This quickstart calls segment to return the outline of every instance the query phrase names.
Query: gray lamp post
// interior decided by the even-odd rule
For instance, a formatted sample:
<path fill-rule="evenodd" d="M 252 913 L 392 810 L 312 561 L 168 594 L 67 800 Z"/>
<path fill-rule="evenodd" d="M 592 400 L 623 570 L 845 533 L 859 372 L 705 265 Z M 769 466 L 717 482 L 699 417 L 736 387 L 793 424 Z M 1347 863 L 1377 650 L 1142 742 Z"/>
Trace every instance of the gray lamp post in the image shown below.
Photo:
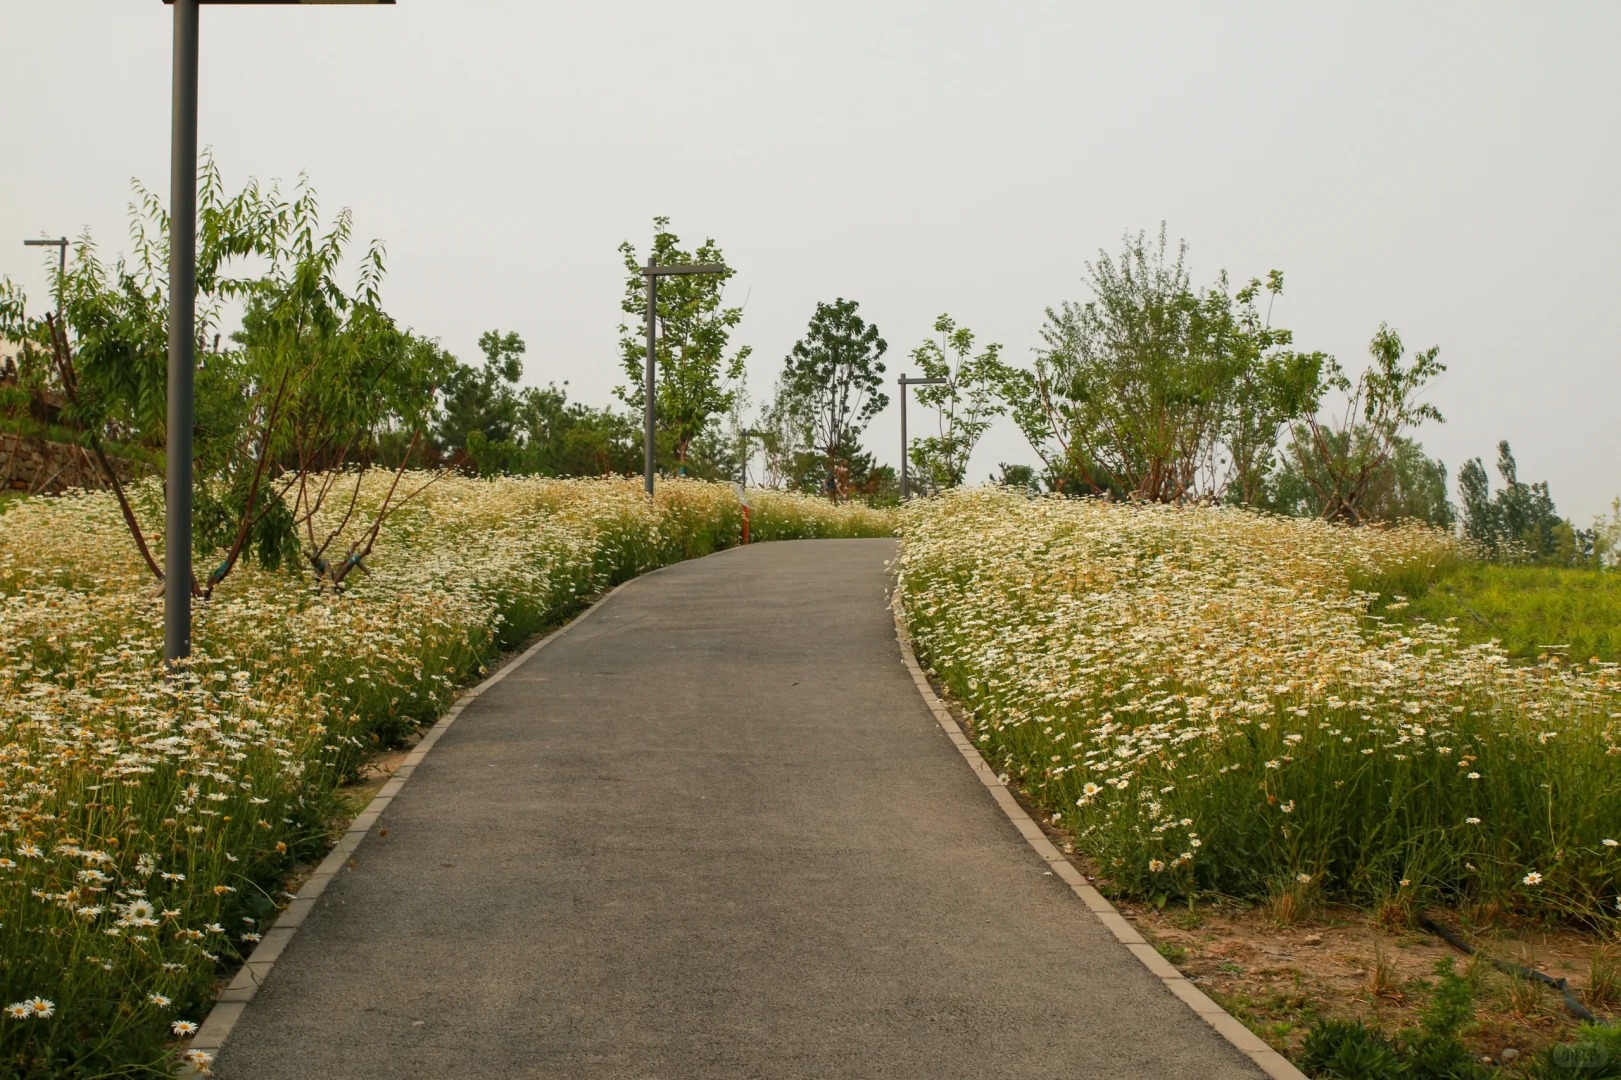
<path fill-rule="evenodd" d="M 661 276 L 726 273 L 727 267 L 723 264 L 687 264 L 657 265 L 650 252 L 647 265 L 641 271 L 647 280 L 646 363 L 644 394 L 644 477 L 647 496 L 652 499 L 654 492 L 655 455 L 655 331 L 657 280 Z"/>
<path fill-rule="evenodd" d="M 65 262 L 69 241 L 65 236 L 55 240 L 47 239 L 30 239 L 23 242 L 25 246 L 36 247 L 57 247 L 59 251 L 59 273 L 57 281 L 57 307 L 59 320 L 63 309 L 63 292 L 65 280 Z"/>
<path fill-rule="evenodd" d="M 907 387 L 911 385 L 939 385 L 949 381 L 944 377 L 913 377 L 903 374 L 897 380 L 900 387 L 901 447 L 901 497 L 904 501 L 909 495 L 908 446 L 906 417 L 907 395 Z"/>
<path fill-rule="evenodd" d="M 201 4 L 276 4 L 303 3 L 393 4 L 395 0 L 163 0 L 174 7 L 171 172 L 170 299 L 167 380 L 167 437 L 165 511 L 165 661 L 172 662 L 188 658 L 191 650 L 192 527 L 195 342 L 195 298 L 199 12 Z"/>

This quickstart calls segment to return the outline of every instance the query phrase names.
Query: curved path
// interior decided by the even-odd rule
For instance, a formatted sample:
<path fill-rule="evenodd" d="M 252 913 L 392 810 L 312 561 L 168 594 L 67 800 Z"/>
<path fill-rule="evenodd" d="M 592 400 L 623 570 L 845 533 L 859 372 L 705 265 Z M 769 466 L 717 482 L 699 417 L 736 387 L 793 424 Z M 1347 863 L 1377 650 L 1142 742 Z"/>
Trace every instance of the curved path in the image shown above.
<path fill-rule="evenodd" d="M 673 567 L 634 581 L 472 703 L 423 761 L 299 929 L 227 1040 L 215 1068 L 225 1080 L 479 1078 L 1113 1078 L 1255 1079 L 1263 1074 L 1171 994 L 1087 910 L 1029 848 L 940 729 L 903 666 L 885 596 L 891 541 L 813 541 L 756 545 Z"/>

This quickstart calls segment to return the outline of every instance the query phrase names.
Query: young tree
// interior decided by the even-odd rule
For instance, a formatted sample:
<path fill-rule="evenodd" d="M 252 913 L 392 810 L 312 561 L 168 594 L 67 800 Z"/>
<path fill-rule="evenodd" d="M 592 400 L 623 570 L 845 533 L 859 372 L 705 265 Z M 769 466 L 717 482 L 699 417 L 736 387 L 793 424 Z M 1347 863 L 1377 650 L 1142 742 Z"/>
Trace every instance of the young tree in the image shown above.
<path fill-rule="evenodd" d="M 1373 362 L 1353 385 L 1337 362 L 1328 358 L 1325 382 L 1346 397 L 1345 409 L 1336 421 L 1320 418 L 1314 409 L 1293 425 L 1290 449 L 1318 500 L 1321 517 L 1358 525 L 1369 518 L 1368 507 L 1379 479 L 1407 430 L 1425 421 L 1444 422 L 1436 406 L 1418 400 L 1428 384 L 1445 371 L 1437 346 L 1416 354 L 1409 363 L 1404 363 L 1404 347 L 1396 331 L 1382 323 L 1369 346 Z"/>
<path fill-rule="evenodd" d="M 1594 538 L 1594 556 L 1596 564 L 1606 567 L 1615 567 L 1621 563 L 1621 496 L 1612 500 L 1608 516 L 1595 516 L 1591 532 Z"/>
<path fill-rule="evenodd" d="M 449 358 L 436 346 L 398 327 L 379 305 L 384 251 L 375 242 L 362 260 L 359 281 L 352 292 L 335 278 L 352 232 L 347 210 L 323 226 L 315 193 L 303 180 L 290 200 L 252 180 L 239 194 L 227 197 L 215 162 L 203 158 L 198 202 L 196 482 L 194 542 L 200 559 L 219 562 L 192 590 L 206 599 L 247 553 L 273 568 L 302 553 L 318 575 L 336 586 L 369 555 L 384 519 L 412 495 L 400 493 L 400 471 L 380 506 L 358 507 L 360 483 L 385 437 L 405 431 L 414 450 L 431 418 L 435 388 L 448 372 Z M 164 575 L 137 509 L 106 456 L 105 445 L 113 440 L 160 448 L 166 441 L 167 278 L 169 219 L 157 197 L 137 185 L 134 263 L 102 264 L 89 238 L 80 241 L 62 289 L 61 316 L 29 317 L 20 290 L 0 282 L 0 334 L 26 342 L 36 394 L 55 390 L 69 402 L 62 417 L 79 430 L 117 499 L 136 547 L 154 577 Z M 354 489 L 339 526 L 321 537 L 314 520 L 340 479 L 332 466 L 351 462 Z M 242 305 L 241 327 L 221 346 L 221 316 L 229 302 Z M 325 555 L 348 524 L 366 522 L 339 561 Z"/>
<path fill-rule="evenodd" d="M 691 443 L 715 419 L 731 410 L 735 391 L 732 384 L 741 377 L 751 348 L 744 346 L 728 354 L 729 335 L 741 323 L 742 307 L 722 307 L 723 284 L 736 272 L 729 268 L 721 274 L 671 275 L 658 280 L 655 319 L 656 417 L 658 441 L 677 470 L 683 470 Z M 628 319 L 619 326 L 621 353 L 628 384 L 616 389 L 616 396 L 636 410 L 644 409 L 646 281 L 636 249 L 627 241 L 619 245 L 627 275 L 622 311 Z M 668 229 L 669 217 L 655 217 L 652 253 L 657 264 L 724 263 L 723 253 L 710 238 L 693 252 L 681 251 L 679 238 Z"/>
<path fill-rule="evenodd" d="M 945 383 L 919 386 L 916 390 L 917 403 L 938 410 L 938 434 L 913 440 L 907 452 L 925 491 L 935 491 L 960 485 L 966 477 L 970 454 L 995 417 L 1006 410 L 1000 395 L 1008 379 L 1007 370 L 1000 358 L 1001 344 L 989 343 L 975 355 L 975 335 L 966 327 L 959 327 L 948 314 L 940 315 L 933 328 L 939 339 L 927 339 L 910 354 L 925 376 L 944 378 Z"/>
<path fill-rule="evenodd" d="M 1447 493 L 1447 469 L 1441 461 L 1428 457 L 1414 439 L 1399 437 L 1389 458 L 1372 476 L 1361 504 L 1363 520 L 1389 522 L 1415 520 L 1450 529 L 1457 518 Z M 1322 510 L 1317 490 L 1325 485 L 1325 478 L 1317 474 L 1309 480 L 1301 468 L 1318 469 L 1317 460 L 1309 456 L 1303 463 L 1291 455 L 1284 457 L 1277 468 L 1268 476 L 1259 497 L 1252 504 L 1261 508 L 1294 516 L 1318 516 Z M 1334 444 L 1334 455 L 1344 454 L 1342 433 L 1331 432 L 1326 435 Z"/>
<path fill-rule="evenodd" d="M 1283 274 L 1273 269 L 1263 288 L 1268 295 L 1266 316 L 1263 320 L 1256 303 L 1264 285 L 1256 278 L 1236 293 L 1228 342 L 1236 374 L 1221 438 L 1229 461 L 1225 497 L 1241 505 L 1256 505 L 1263 497 L 1267 481 L 1277 466 L 1279 435 L 1289 422 L 1315 410 L 1322 392 L 1325 367 L 1332 359 L 1320 352 L 1302 353 L 1282 348 L 1292 342 L 1292 332 L 1271 326 L 1271 308 L 1283 289 Z"/>
<path fill-rule="evenodd" d="M 1087 267 L 1093 300 L 1049 310 L 1033 371 L 1009 371 L 1004 388 L 1010 411 L 1046 465 L 1048 476 L 1070 489 L 1114 492 L 1126 497 L 1161 502 L 1217 498 L 1232 484 L 1247 498 L 1253 498 L 1269 470 L 1279 428 L 1287 418 L 1316 403 L 1324 357 L 1283 351 L 1293 337 L 1260 316 L 1255 303 L 1263 288 L 1274 297 L 1282 290 L 1282 275 L 1273 270 L 1264 286 L 1257 278 L 1231 296 L 1224 273 L 1209 289 L 1194 289 L 1187 270 L 1185 241 L 1170 258 L 1164 226 L 1151 249 L 1144 234 L 1128 237 L 1118 261 L 1103 253 Z"/>
<path fill-rule="evenodd" d="M 990 477 L 991 483 L 1020 490 L 1033 494 L 1040 491 L 1040 484 L 1035 467 L 1028 464 L 1010 463 L 1004 462 L 999 464 L 999 473 Z"/>
<path fill-rule="evenodd" d="M 880 389 L 885 368 L 881 358 L 888 348 L 876 325 L 868 325 L 857 313 L 857 302 L 838 298 L 832 303 L 818 303 L 803 339 L 796 343 L 785 360 L 782 384 L 788 388 L 792 400 L 801 411 L 809 431 L 809 444 L 822 455 L 828 479 L 826 491 L 835 502 L 838 498 L 837 474 L 840 462 L 859 449 L 859 437 L 873 417 L 888 404 L 888 396 Z"/>

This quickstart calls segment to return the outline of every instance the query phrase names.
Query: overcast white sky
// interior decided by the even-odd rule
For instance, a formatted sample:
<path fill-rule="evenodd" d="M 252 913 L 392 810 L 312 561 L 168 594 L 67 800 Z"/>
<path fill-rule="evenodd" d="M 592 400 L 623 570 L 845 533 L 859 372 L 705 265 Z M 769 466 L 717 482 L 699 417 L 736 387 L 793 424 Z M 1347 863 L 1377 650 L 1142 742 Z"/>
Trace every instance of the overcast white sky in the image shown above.
<path fill-rule="evenodd" d="M 1381 319 L 1417 348 L 1439 343 L 1450 371 L 1430 395 L 1448 421 L 1419 435 L 1451 470 L 1509 438 L 1527 479 L 1550 481 L 1559 510 L 1585 523 L 1621 491 L 1621 268 L 1621 128 L 1620 5 L 1608 0 L 1548 3 L 1220 3 L 748 2 L 542 4 L 527 0 L 401 0 L 396 7 L 210 7 L 203 10 L 200 141 L 214 148 L 229 185 L 308 171 L 327 208 L 353 207 L 359 236 L 386 239 L 392 264 L 384 301 L 399 318 L 472 360 L 481 329 L 517 329 L 530 344 L 527 381 L 569 380 L 573 397 L 606 404 L 616 383 L 622 239 L 645 246 L 654 214 L 668 214 L 686 242 L 714 236 L 738 271 L 728 298 L 747 304 L 740 340 L 754 346 L 750 390 L 762 398 L 818 300 L 853 297 L 890 342 L 890 380 L 942 311 L 1026 361 L 1048 305 L 1082 297 L 1083 261 L 1162 220 L 1191 243 L 1196 279 L 1285 270 L 1288 289 L 1275 314 L 1304 348 L 1328 350 L 1356 370 Z M 49 275 L 22 238 L 91 229 L 110 250 L 123 250 L 130 177 L 167 194 L 171 11 L 158 0 L 0 1 L 0 268 L 44 297 Z M 1001 461 L 1035 461 L 1008 423 L 988 435 L 971 470 L 981 480 Z M 882 461 L 899 459 L 894 405 L 867 432 Z"/>

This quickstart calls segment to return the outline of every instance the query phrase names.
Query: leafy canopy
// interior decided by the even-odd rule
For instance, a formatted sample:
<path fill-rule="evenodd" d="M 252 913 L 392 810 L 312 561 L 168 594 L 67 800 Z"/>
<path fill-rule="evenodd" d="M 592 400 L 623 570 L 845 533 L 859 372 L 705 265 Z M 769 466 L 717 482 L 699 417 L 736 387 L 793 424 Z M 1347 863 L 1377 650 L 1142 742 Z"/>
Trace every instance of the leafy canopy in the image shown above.
<path fill-rule="evenodd" d="M 677 469 L 684 467 L 692 442 L 718 417 L 730 412 L 735 401 L 735 383 L 742 378 L 749 346 L 728 352 L 730 333 L 741 323 L 743 308 L 723 306 L 723 288 L 735 272 L 729 267 L 720 274 L 671 275 L 658 279 L 655 316 L 656 414 L 657 440 Z M 636 250 L 627 240 L 619 248 L 627 274 L 622 310 L 627 319 L 619 327 L 622 362 L 629 383 L 616 389 L 616 396 L 636 410 L 644 409 L 646 281 Z M 656 265 L 725 263 L 721 249 L 710 238 L 692 252 L 681 250 L 679 238 L 669 230 L 669 217 L 655 217 L 651 252 Z"/>
<path fill-rule="evenodd" d="M 779 392 L 780 407 L 795 412 L 807 446 L 821 454 L 830 477 L 841 460 L 846 461 L 859 451 L 859 438 L 873 417 L 889 403 L 881 387 L 887 345 L 875 324 L 869 324 L 857 313 L 858 302 L 839 298 L 831 303 L 818 303 L 803 338 L 794 344 L 786 357 Z"/>
<path fill-rule="evenodd" d="M 912 359 L 926 377 L 944 378 L 944 383 L 916 387 L 917 403 L 937 410 L 938 430 L 934 435 L 912 440 L 908 453 L 923 490 L 931 492 L 963 484 L 972 451 L 995 418 L 1006 410 L 999 393 L 1011 376 L 1000 356 L 1002 345 L 991 342 L 975 352 L 976 337 L 966 326 L 960 326 L 947 314 L 940 315 L 932 327 L 938 338 L 927 339 L 910 353 Z"/>

